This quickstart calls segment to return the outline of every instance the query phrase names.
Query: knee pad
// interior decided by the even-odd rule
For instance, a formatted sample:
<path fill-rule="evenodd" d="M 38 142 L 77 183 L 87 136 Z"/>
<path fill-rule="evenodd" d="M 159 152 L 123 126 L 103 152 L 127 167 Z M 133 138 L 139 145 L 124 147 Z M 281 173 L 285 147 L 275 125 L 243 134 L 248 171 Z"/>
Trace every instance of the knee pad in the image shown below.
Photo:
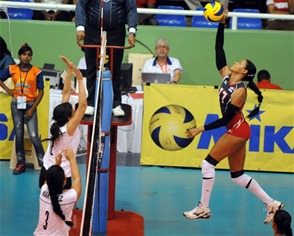
<path fill-rule="evenodd" d="M 209 163 L 205 160 L 203 160 L 202 163 L 202 172 L 203 178 L 214 178 L 215 176 L 215 166 Z"/>
<path fill-rule="evenodd" d="M 252 180 L 252 178 L 246 174 L 243 173 L 243 170 L 242 173 L 242 174 L 236 177 L 235 178 L 233 174 L 237 172 L 235 172 L 231 173 L 231 178 L 233 182 L 241 186 L 241 187 L 248 188 Z"/>

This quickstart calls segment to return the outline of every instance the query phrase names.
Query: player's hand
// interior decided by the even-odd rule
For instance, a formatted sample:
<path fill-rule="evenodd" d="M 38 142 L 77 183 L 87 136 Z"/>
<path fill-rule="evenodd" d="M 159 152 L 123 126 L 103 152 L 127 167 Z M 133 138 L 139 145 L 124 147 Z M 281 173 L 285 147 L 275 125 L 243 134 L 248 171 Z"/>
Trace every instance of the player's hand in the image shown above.
<path fill-rule="evenodd" d="M 62 152 L 61 150 L 55 158 L 55 163 L 56 165 L 60 165 L 62 161 L 62 156 L 64 152 L 64 150 L 62 150 Z"/>
<path fill-rule="evenodd" d="M 60 56 L 60 59 L 64 61 L 68 67 L 69 68 L 73 68 L 73 63 L 70 61 L 64 56 Z"/>
<path fill-rule="evenodd" d="M 70 161 L 71 159 L 75 158 L 75 154 L 71 148 L 66 148 L 68 149 L 65 149 L 64 155 L 66 158 L 66 159 Z"/>
<path fill-rule="evenodd" d="M 83 80 L 83 76 L 81 72 L 77 67 L 73 65 L 72 70 L 73 68 L 73 74 L 76 78 L 78 80 Z"/>
<path fill-rule="evenodd" d="M 186 133 L 188 138 L 193 138 L 199 134 L 204 131 L 204 127 L 199 127 L 197 128 L 192 128 L 187 130 Z"/>
<path fill-rule="evenodd" d="M 223 12 L 223 16 L 221 20 L 219 21 L 224 24 L 227 22 L 225 22 L 228 15 L 228 9 L 226 9 L 224 3 L 221 3 L 222 6 L 224 10 Z"/>

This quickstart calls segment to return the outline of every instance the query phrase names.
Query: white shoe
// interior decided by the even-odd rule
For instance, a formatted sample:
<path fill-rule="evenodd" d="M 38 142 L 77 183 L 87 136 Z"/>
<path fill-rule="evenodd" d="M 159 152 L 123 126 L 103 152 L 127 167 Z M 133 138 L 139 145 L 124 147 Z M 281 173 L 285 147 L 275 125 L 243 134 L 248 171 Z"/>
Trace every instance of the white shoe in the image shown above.
<path fill-rule="evenodd" d="M 120 105 L 118 106 L 113 109 L 112 108 L 113 115 L 117 117 L 124 116 L 125 116 L 125 112 L 123 111 L 121 106 Z"/>
<path fill-rule="evenodd" d="M 187 218 L 192 219 L 207 219 L 211 217 L 211 212 L 209 208 L 205 207 L 199 202 L 197 206 L 193 209 L 191 211 L 187 211 L 182 214 Z"/>
<path fill-rule="evenodd" d="M 267 215 L 264 221 L 264 224 L 269 224 L 273 219 L 274 215 L 276 211 L 283 208 L 284 206 L 284 204 L 283 203 L 276 200 L 272 200 L 274 201 L 272 202 L 271 203 L 266 205 L 267 209 Z"/>
<path fill-rule="evenodd" d="M 85 115 L 93 115 L 94 113 L 94 107 L 90 106 L 87 106 L 85 113 Z"/>

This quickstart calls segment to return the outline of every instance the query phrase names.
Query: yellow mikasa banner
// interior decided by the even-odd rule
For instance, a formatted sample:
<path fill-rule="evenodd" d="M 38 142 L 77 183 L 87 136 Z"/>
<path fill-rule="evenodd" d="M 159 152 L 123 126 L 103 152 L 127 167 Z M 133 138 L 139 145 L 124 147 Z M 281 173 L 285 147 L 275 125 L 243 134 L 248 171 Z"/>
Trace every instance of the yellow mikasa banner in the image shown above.
<path fill-rule="evenodd" d="M 192 126 L 195 120 L 197 126 L 201 126 L 217 119 L 221 117 L 218 98 L 218 89 L 211 87 L 180 85 L 151 84 L 144 86 L 144 111 L 142 135 L 141 165 L 148 165 L 170 166 L 185 167 L 200 167 L 202 161 L 207 155 L 214 144 L 226 130 L 224 127 L 204 132 L 197 136 L 192 140 L 188 140 L 185 135 L 186 129 Z M 294 132 L 293 128 L 294 122 L 294 95 L 293 91 L 275 90 L 261 90 L 264 97 L 259 114 L 255 117 L 248 121 L 251 128 L 251 135 L 250 139 L 247 143 L 247 153 L 245 166 L 245 170 L 271 171 L 284 172 L 294 172 Z M 247 116 L 254 107 L 257 102 L 257 96 L 248 88 L 247 102 L 243 110 L 244 116 Z M 217 168 L 224 169 L 228 169 L 228 165 L 226 159 L 218 164 Z"/>
<path fill-rule="evenodd" d="M 10 106 L 12 97 L 0 91 L 0 159 L 10 159 L 11 154 L 12 150 L 15 133 L 13 123 L 11 116 L 11 110 Z M 43 98 L 41 102 L 37 107 L 38 117 L 38 121 L 39 133 L 42 139 L 48 137 L 48 133 L 49 99 L 49 90 L 50 82 L 45 80 L 44 85 L 45 85 Z M 43 142 L 44 151 L 47 148 L 48 142 Z"/>

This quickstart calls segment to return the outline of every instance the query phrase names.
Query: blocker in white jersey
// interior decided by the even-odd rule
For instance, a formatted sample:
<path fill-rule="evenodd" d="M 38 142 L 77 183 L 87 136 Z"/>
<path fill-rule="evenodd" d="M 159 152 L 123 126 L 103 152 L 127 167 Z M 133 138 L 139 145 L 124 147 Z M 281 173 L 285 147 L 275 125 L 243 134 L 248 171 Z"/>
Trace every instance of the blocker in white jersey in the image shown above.
<path fill-rule="evenodd" d="M 40 205 L 39 214 L 39 219 L 38 224 L 34 233 L 34 236 L 39 236 L 44 235 L 49 236 L 65 236 L 69 235 L 70 227 L 74 225 L 71 221 L 73 208 L 75 204 L 79 198 L 81 194 L 82 189 L 81 178 L 74 152 L 71 148 L 67 148 L 61 152 L 56 156 L 56 160 L 55 165 L 53 165 L 47 170 L 46 175 L 45 184 L 41 188 L 39 201 Z M 67 178 L 66 179 L 65 173 L 62 167 L 60 166 L 63 154 L 66 158 L 68 162 L 69 160 L 72 176 L 72 187 L 68 190 L 63 187 L 65 187 Z"/>
<path fill-rule="evenodd" d="M 70 226 L 67 225 L 53 210 L 53 206 L 50 197 L 48 186 L 47 184 L 44 184 L 41 190 L 39 201 L 40 204 L 39 219 L 38 225 L 34 233 L 35 236 L 44 235 L 48 236 L 48 235 L 52 236 L 56 235 L 60 236 L 60 235 L 64 236 L 69 235 Z M 73 208 L 77 200 L 77 192 L 73 189 L 68 190 L 64 192 L 58 196 L 60 206 L 63 213 L 66 221 L 71 221 L 71 219 Z"/>

